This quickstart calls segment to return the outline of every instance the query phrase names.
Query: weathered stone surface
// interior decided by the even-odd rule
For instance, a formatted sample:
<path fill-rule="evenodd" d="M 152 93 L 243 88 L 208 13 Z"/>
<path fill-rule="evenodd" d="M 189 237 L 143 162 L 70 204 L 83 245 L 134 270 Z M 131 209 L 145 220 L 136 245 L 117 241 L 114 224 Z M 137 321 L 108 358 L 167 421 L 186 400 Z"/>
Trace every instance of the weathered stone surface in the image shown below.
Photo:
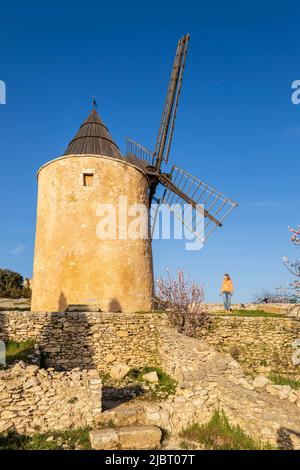
<path fill-rule="evenodd" d="M 269 379 L 265 376 L 264 375 L 260 375 L 256 377 L 253 382 L 253 387 L 256 388 L 262 388 L 271 383 Z"/>
<path fill-rule="evenodd" d="M 127 162 L 99 155 L 69 155 L 50 161 L 38 171 L 38 195 L 34 269 L 32 292 L 32 310 L 37 312 L 42 311 L 64 311 L 68 304 L 97 303 L 103 311 L 129 312 L 136 311 L 150 311 L 153 301 L 153 271 L 151 237 L 135 237 L 127 236 L 127 231 L 113 240 L 100 240 L 96 228 L 99 221 L 94 210 L 100 201 L 105 201 L 117 208 L 119 204 L 119 195 L 128 196 L 128 205 L 137 204 L 148 205 L 148 197 L 149 180 L 142 170 Z M 88 188 L 83 185 L 83 173 L 92 169 L 93 179 L 93 186 Z M 132 218 L 128 213 L 128 225 Z M 123 232 L 121 224 L 117 231 Z"/>
<path fill-rule="evenodd" d="M 84 369 L 95 368 L 104 373 L 108 373 L 112 365 L 116 363 L 126 364 L 132 368 L 142 368 L 148 366 L 153 366 L 157 364 L 157 337 L 162 326 L 168 324 L 167 316 L 163 314 L 142 313 L 66 312 L 62 313 L 34 312 L 24 312 L 16 311 L 4 312 L 0 311 L 0 339 L 4 340 L 11 339 L 18 341 L 24 341 L 30 338 L 36 338 L 42 353 L 46 353 L 43 357 L 47 367 L 54 367 L 61 370 L 67 370 L 78 366 Z"/>
<path fill-rule="evenodd" d="M 278 396 L 279 394 L 279 389 L 274 385 L 269 385 L 271 384 L 267 385 L 266 390 L 269 393 L 274 396 Z"/>
<path fill-rule="evenodd" d="M 116 355 L 109 353 L 111 354 L 107 354 L 104 358 L 104 360 L 107 364 L 108 363 L 114 362 L 117 358 Z"/>
<path fill-rule="evenodd" d="M 75 312 L 60 314 L 10 312 L 6 314 L 0 312 L 0 322 L 2 338 L 10 337 L 19 341 L 35 335 L 43 347 L 58 348 L 59 352 L 48 353 L 48 366 L 79 367 L 63 374 L 50 367 L 46 370 L 30 369 L 27 374 L 25 364 L 19 363 L 10 370 L 12 376 L 6 381 L 8 371 L 0 371 L 0 399 L 3 410 L 17 414 L 8 419 L 0 417 L 0 432 L 10 429 L 16 424 L 21 433 L 26 426 L 26 432 L 34 432 L 33 426 L 42 420 L 41 429 L 63 429 L 67 424 L 73 426 L 83 423 L 103 420 L 107 426 L 111 419 L 117 426 L 132 425 L 155 425 L 169 430 L 176 436 L 184 426 L 196 421 L 202 423 L 208 421 L 216 408 L 223 408 L 233 424 L 238 424 L 246 431 L 258 437 L 277 443 L 277 435 L 284 428 L 300 433 L 300 391 L 267 383 L 262 387 L 254 387 L 255 382 L 247 374 L 247 369 L 232 358 L 231 354 L 216 350 L 217 345 L 208 344 L 214 337 L 218 341 L 244 341 L 248 335 L 255 335 L 255 342 L 247 345 L 249 352 L 257 362 L 265 359 L 261 354 L 261 340 L 266 348 L 276 343 L 279 351 L 281 334 L 284 360 L 288 355 L 291 339 L 298 334 L 299 322 L 287 318 L 283 319 L 263 318 L 256 319 L 228 318 L 221 321 L 221 329 L 226 328 L 227 333 L 220 339 L 215 331 L 200 339 L 182 336 L 172 329 L 166 329 L 165 315 L 154 314 L 103 314 Z M 87 359 L 87 366 L 108 372 L 112 364 L 104 359 L 110 354 L 115 356 L 117 361 L 131 368 L 157 364 L 179 382 L 176 395 L 170 395 L 166 401 L 154 404 L 143 403 L 138 410 L 126 411 L 122 417 L 118 416 L 120 406 L 102 414 L 99 404 L 99 378 L 95 372 L 87 372 L 81 369 Z M 129 336 L 117 337 L 116 331 L 127 331 Z M 93 403 L 93 412 L 88 403 L 81 405 L 87 395 L 89 403 Z M 294 447 L 300 446 L 291 435 Z M 27 381 L 32 384 L 27 389 L 23 386 Z M 83 398 L 77 392 L 83 386 Z M 61 406 L 56 397 L 62 397 Z M 32 379 L 37 380 L 37 384 L 31 383 Z M 258 349 L 257 356 L 254 348 Z"/>
<path fill-rule="evenodd" d="M 289 401 L 292 403 L 296 402 L 297 400 L 297 395 L 293 392 L 291 392 L 288 396 Z"/>
<path fill-rule="evenodd" d="M 116 332 L 116 335 L 119 337 L 128 337 L 129 335 L 128 331 L 120 330 Z"/>
<path fill-rule="evenodd" d="M 72 312 L 99 312 L 100 310 L 100 309 L 99 305 L 85 304 L 69 304 L 67 308 L 67 311 Z"/>
<path fill-rule="evenodd" d="M 119 448 L 119 439 L 118 434 L 116 430 L 112 428 L 108 428 L 104 429 L 90 431 L 89 435 L 92 449 L 97 450 L 115 450 Z"/>
<path fill-rule="evenodd" d="M 97 422 L 103 426 L 108 425 L 112 423 L 117 427 L 128 427 L 128 426 L 144 424 L 144 408 L 143 404 L 139 403 L 124 403 L 124 404 L 114 408 L 110 410 L 105 411 L 98 417 Z"/>
<path fill-rule="evenodd" d="M 152 372 L 147 373 L 142 376 L 143 380 L 144 380 L 151 383 L 158 383 L 159 381 L 159 379 L 156 371 L 152 371 Z"/>
<path fill-rule="evenodd" d="M 47 370 L 39 369 L 35 366 L 27 366 L 21 362 L 8 369 L 2 371 L 0 378 L 0 428 L 2 433 L 12 428 L 21 434 L 35 433 L 37 428 L 42 432 L 65 429 L 69 427 L 92 425 L 96 416 L 101 412 L 101 394 L 102 384 L 98 372 L 94 370 L 84 370 L 74 369 L 68 372 L 56 372 L 52 369 Z"/>
<path fill-rule="evenodd" d="M 300 434 L 300 393 L 287 386 L 281 386 L 266 384 L 265 388 L 254 388 L 251 380 L 245 373 L 240 365 L 232 366 L 232 359 L 229 354 L 218 353 L 205 342 L 183 336 L 166 327 L 161 333 L 159 347 L 161 359 L 161 366 L 167 372 L 173 375 L 179 382 L 177 393 L 155 409 L 156 417 L 155 424 L 170 431 L 175 435 L 183 428 L 194 422 L 203 423 L 207 422 L 215 409 L 223 409 L 232 423 L 240 425 L 244 430 L 260 439 L 267 440 L 278 446 L 281 429 L 291 430 L 288 435 L 294 449 L 300 449 L 300 439 L 296 436 Z M 151 419 L 152 413 L 144 412 L 144 424 L 153 424 Z M 202 395 L 206 390 L 207 394 Z"/>
<path fill-rule="evenodd" d="M 233 355 L 248 373 L 253 373 L 265 375 L 272 370 L 284 375 L 292 375 L 300 379 L 300 371 L 299 367 L 300 359 L 300 346 L 297 346 L 297 339 L 300 339 L 300 321 L 291 317 L 248 317 L 212 316 L 210 327 L 200 328 L 198 331 L 199 338 L 203 338 L 207 343 L 221 352 L 228 352 Z"/>
<path fill-rule="evenodd" d="M 135 426 L 116 428 L 108 428 L 90 431 L 90 439 L 92 448 L 96 450 L 127 449 L 135 450 L 151 449 L 155 449 L 159 448 L 162 435 L 161 431 L 157 426 L 153 426 Z"/>
<path fill-rule="evenodd" d="M 128 373 L 130 371 L 130 367 L 124 364 L 115 364 L 110 370 L 110 374 L 112 379 L 119 380 L 123 379 Z"/>
<path fill-rule="evenodd" d="M 136 449 L 140 450 L 147 449 L 155 449 L 160 446 L 160 442 L 162 435 L 161 430 L 156 426 L 138 426 L 134 427 L 120 428 L 118 431 L 120 445 L 121 449 Z"/>

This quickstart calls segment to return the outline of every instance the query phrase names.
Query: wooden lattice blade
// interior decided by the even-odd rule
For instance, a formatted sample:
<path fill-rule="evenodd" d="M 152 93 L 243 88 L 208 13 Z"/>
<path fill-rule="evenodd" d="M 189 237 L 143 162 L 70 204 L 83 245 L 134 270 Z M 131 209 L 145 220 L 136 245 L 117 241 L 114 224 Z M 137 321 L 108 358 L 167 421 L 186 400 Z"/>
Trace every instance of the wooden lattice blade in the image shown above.
<path fill-rule="evenodd" d="M 162 197 L 162 202 L 179 218 L 183 219 L 183 224 L 192 234 L 201 239 L 207 239 L 216 228 L 222 226 L 224 220 L 237 205 L 237 204 L 215 189 L 210 187 L 199 179 L 186 171 L 174 165 L 170 175 L 161 174 L 159 180 L 166 188 Z M 203 217 L 206 219 L 203 225 Z"/>
<path fill-rule="evenodd" d="M 189 39 L 189 33 L 180 39 L 178 43 L 170 79 L 159 129 L 154 153 L 157 158 L 156 163 L 156 168 L 159 173 L 163 159 L 167 164 L 171 145 L 175 121 L 177 112 L 179 99 L 182 83 L 183 71 L 184 71 Z"/>
<path fill-rule="evenodd" d="M 127 158 L 136 158 L 143 162 L 146 165 L 144 166 L 148 165 L 154 167 L 156 159 L 152 151 L 151 151 L 144 146 L 135 141 L 131 139 L 127 138 L 126 141 L 126 154 Z"/>

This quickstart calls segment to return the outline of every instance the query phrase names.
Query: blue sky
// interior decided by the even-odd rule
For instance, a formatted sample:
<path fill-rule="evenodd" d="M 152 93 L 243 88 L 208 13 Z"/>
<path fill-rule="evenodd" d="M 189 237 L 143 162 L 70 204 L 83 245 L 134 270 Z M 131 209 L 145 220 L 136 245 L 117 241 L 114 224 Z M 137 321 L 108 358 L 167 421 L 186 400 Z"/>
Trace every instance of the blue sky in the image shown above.
<path fill-rule="evenodd" d="M 300 78 L 300 43 L 299 28 L 300 6 L 296 1 L 223 1 L 207 2 L 199 1 L 105 2 L 101 0 L 85 2 L 58 0 L 40 2 L 35 0 L 21 1 L 12 0 L 1 4 L 0 53 L 0 78 L 7 84 L 7 105 L 0 105 L 0 147 L 1 169 L 0 201 L 1 213 L 0 248 L 0 265 L 31 276 L 34 244 L 36 204 L 36 171 L 43 163 L 60 155 L 90 111 L 91 97 L 96 96 L 99 113 L 124 152 L 125 136 L 130 136 L 150 148 L 154 146 L 177 40 L 188 31 L 191 37 L 171 155 L 171 163 L 181 166 L 238 202 L 239 206 L 227 220 L 223 228 L 214 233 L 203 250 L 196 252 L 184 251 L 184 241 L 153 241 L 156 276 L 166 267 L 174 270 L 179 266 L 205 285 L 208 301 L 217 301 L 223 273 L 228 271 L 233 277 L 236 301 L 247 301 L 260 289 L 286 285 L 290 278 L 281 262 L 281 255 L 299 256 L 289 241 L 288 226 L 300 223 L 299 177 L 300 107 L 291 103 L 291 82 Z"/>

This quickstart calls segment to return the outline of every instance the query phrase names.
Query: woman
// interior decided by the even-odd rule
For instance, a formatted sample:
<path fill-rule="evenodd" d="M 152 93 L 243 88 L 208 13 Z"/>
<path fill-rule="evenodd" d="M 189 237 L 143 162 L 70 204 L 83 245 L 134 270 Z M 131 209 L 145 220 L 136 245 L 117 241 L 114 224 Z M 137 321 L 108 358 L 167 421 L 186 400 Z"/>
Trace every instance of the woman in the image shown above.
<path fill-rule="evenodd" d="M 224 309 L 227 311 L 232 311 L 231 306 L 231 297 L 233 293 L 233 285 L 230 277 L 229 274 L 225 274 L 224 277 L 221 289 L 221 293 L 223 296 L 224 305 Z"/>

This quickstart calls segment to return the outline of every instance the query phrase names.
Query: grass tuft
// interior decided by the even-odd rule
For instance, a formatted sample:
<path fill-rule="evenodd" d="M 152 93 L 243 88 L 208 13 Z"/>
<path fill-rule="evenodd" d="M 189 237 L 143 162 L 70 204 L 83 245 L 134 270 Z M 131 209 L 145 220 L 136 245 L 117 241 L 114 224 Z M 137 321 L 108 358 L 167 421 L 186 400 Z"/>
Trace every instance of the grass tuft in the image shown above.
<path fill-rule="evenodd" d="M 209 422 L 203 425 L 193 424 L 182 431 L 181 436 L 185 441 L 189 440 L 203 444 L 205 449 L 214 450 L 274 450 L 274 447 L 268 444 L 264 444 L 259 440 L 244 432 L 240 426 L 231 424 L 223 410 L 216 410 L 213 414 Z"/>
<path fill-rule="evenodd" d="M 276 385 L 288 385 L 293 389 L 297 390 L 300 389 L 300 381 L 297 380 L 289 377 L 287 377 L 275 372 L 270 372 L 268 376 L 269 380 L 270 380 Z"/>
<path fill-rule="evenodd" d="M 131 369 L 127 375 L 130 380 L 141 383 L 144 382 L 143 375 L 150 372 L 156 371 L 158 376 L 159 382 L 152 391 L 151 389 L 151 395 L 154 400 L 157 394 L 157 399 L 162 393 L 166 399 L 167 395 L 172 395 L 176 393 L 177 382 L 165 372 L 159 368 L 153 367 L 145 367 L 142 369 Z"/>
<path fill-rule="evenodd" d="M 196 447 L 195 443 L 188 441 L 184 440 L 182 441 L 181 441 L 179 445 L 180 449 L 185 450 L 192 450 L 197 448 L 197 445 Z"/>
<path fill-rule="evenodd" d="M 76 429 L 59 432 L 50 432 L 43 434 L 36 434 L 29 436 L 21 435 L 14 431 L 6 433 L 0 435 L 0 450 L 73 450 L 75 449 L 90 450 L 91 448 L 89 437 L 89 428 L 85 427 Z"/>
<path fill-rule="evenodd" d="M 218 311 L 220 312 L 211 313 L 212 316 L 222 316 L 241 317 L 256 317 L 275 318 L 279 318 L 283 317 L 283 315 L 274 313 L 267 312 L 262 310 L 254 310 L 239 309 L 235 310 L 231 311 L 233 312 Z"/>

